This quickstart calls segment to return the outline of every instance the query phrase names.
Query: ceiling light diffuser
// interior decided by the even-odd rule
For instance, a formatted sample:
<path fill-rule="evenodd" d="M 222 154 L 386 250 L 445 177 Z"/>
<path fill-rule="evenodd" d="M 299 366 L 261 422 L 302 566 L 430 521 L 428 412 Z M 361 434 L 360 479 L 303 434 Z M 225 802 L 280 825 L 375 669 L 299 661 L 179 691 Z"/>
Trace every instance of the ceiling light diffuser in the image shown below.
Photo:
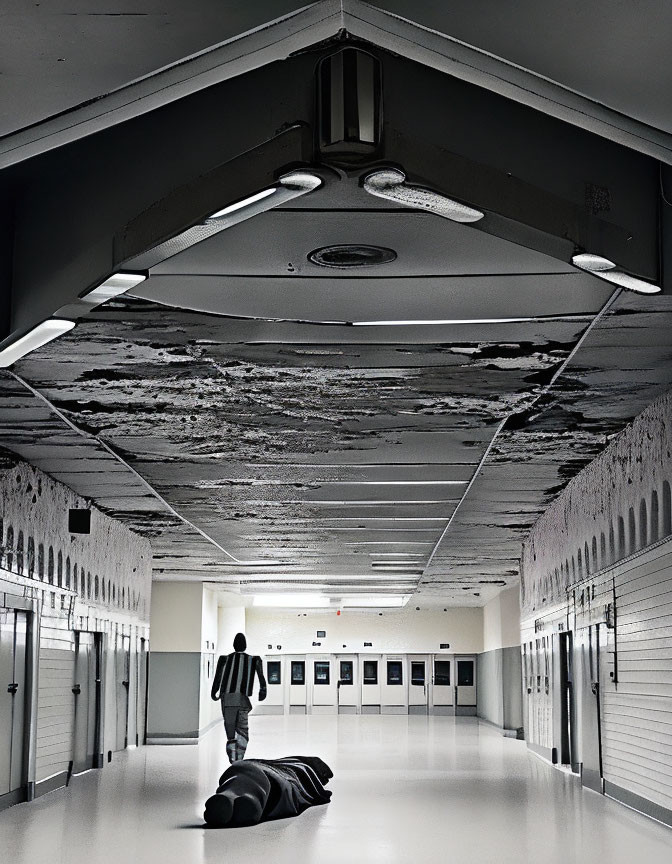
<path fill-rule="evenodd" d="M 364 181 L 364 188 L 369 194 L 413 209 L 429 211 L 437 215 L 455 222 L 464 223 L 472 223 L 481 220 L 485 214 L 478 210 L 462 204 L 443 195 L 430 190 L 406 184 L 406 176 L 403 171 L 391 168 L 376 171 L 368 175 Z"/>
<path fill-rule="evenodd" d="M 88 305 L 97 306 L 109 300 L 119 296 L 146 280 L 147 275 L 143 273 L 120 272 L 112 275 L 106 279 L 103 283 L 87 293 L 81 299 Z"/>
<path fill-rule="evenodd" d="M 65 319 L 50 319 L 39 324 L 11 344 L 0 350 L 0 368 L 7 368 L 24 356 L 74 328 L 76 322 Z"/>
<path fill-rule="evenodd" d="M 644 294 L 656 294 L 661 292 L 661 286 L 630 275 L 621 269 L 613 262 L 601 256 L 588 253 L 581 253 L 572 257 L 572 264 L 577 267 L 615 285 L 634 292 Z"/>
<path fill-rule="evenodd" d="M 272 187 L 261 191 L 246 198 L 231 204 L 216 212 L 209 216 L 208 219 L 216 219 L 221 218 L 231 213 L 249 206 L 270 196 L 276 193 L 276 187 Z"/>
<path fill-rule="evenodd" d="M 342 598 L 340 604 L 342 608 L 399 608 L 405 606 L 411 595 L 407 594 L 403 595 L 382 595 L 378 595 Z"/>
<path fill-rule="evenodd" d="M 304 593 L 302 594 L 273 594 L 255 595 L 253 598 L 253 606 L 257 607 L 286 608 L 326 608 L 330 606 L 330 601 L 329 597 L 319 594 L 314 594 Z"/>

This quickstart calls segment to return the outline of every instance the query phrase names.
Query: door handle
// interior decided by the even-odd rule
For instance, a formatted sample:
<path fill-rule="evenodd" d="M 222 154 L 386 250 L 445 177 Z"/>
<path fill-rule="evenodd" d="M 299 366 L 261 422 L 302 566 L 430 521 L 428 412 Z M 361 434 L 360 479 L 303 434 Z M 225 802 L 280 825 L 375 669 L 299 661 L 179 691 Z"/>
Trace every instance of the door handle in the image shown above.
<path fill-rule="evenodd" d="M 75 695 L 80 695 L 81 693 L 81 687 L 78 683 L 72 687 L 72 693 Z"/>
<path fill-rule="evenodd" d="M 127 688 L 128 689 L 130 685 L 130 682 L 127 680 L 125 680 L 121 682 L 123 686 Z"/>
<path fill-rule="evenodd" d="M 13 695 L 15 695 L 17 692 L 19 688 L 19 684 L 15 682 L 13 682 L 9 684 L 7 688 L 7 692 Z"/>

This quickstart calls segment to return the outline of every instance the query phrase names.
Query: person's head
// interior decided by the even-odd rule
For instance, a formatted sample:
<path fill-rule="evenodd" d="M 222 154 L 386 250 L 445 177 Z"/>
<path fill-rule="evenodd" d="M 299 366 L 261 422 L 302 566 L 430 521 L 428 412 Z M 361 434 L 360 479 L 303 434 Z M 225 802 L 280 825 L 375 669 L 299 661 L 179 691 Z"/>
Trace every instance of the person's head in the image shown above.
<path fill-rule="evenodd" d="M 238 633 L 235 637 L 233 643 L 233 647 L 235 651 L 245 652 L 247 645 L 245 634 L 241 633 Z"/>

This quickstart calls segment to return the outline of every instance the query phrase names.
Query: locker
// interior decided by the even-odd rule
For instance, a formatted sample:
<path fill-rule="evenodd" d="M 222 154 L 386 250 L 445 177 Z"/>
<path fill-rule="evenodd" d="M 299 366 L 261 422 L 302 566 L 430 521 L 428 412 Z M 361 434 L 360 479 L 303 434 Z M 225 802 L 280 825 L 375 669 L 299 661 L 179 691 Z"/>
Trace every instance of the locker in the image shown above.
<path fill-rule="evenodd" d="M 381 655 L 366 654 L 368 655 L 360 655 L 361 709 L 362 714 L 380 713 L 381 699 L 380 667 Z"/>
<path fill-rule="evenodd" d="M 383 670 L 383 679 L 381 683 L 381 714 L 408 714 L 408 685 L 406 655 L 384 655 L 382 660 Z"/>
<path fill-rule="evenodd" d="M 306 666 L 306 659 L 305 655 L 291 655 L 286 658 L 288 672 L 286 690 L 287 695 L 286 700 L 290 714 L 295 713 L 306 713 L 307 699 Z"/>
<path fill-rule="evenodd" d="M 454 682 L 453 655 L 437 654 L 432 657 L 431 704 L 432 713 L 439 714 L 454 714 Z"/>
<path fill-rule="evenodd" d="M 28 688 L 27 661 L 28 613 L 8 608 L 0 608 L 0 809 L 25 799 L 27 779 L 26 774 L 27 764 L 25 742 L 25 729 L 28 719 Z"/>
<path fill-rule="evenodd" d="M 311 705 L 313 713 L 337 713 L 337 679 L 334 668 L 334 658 L 329 655 L 313 655 L 310 662 L 311 668 Z"/>
<path fill-rule="evenodd" d="M 345 714 L 356 714 L 359 710 L 359 702 L 361 691 L 359 681 L 359 666 L 356 655 L 335 655 L 336 670 L 338 677 L 337 685 L 338 699 L 338 712 Z"/>
<path fill-rule="evenodd" d="M 409 714 L 425 714 L 428 712 L 429 696 L 429 655 L 416 655 L 410 654 L 408 658 L 408 708 Z"/>

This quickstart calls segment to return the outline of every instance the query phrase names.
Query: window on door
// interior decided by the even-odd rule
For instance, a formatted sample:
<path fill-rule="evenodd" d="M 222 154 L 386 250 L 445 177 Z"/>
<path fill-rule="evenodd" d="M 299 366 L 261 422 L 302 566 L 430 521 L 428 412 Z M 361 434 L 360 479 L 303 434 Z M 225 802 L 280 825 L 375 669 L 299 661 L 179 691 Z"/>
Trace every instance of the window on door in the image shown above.
<path fill-rule="evenodd" d="M 291 661 L 291 685 L 305 685 L 305 661 Z"/>
<path fill-rule="evenodd" d="M 317 685 L 329 685 L 330 681 L 330 665 L 328 661 L 314 661 L 314 683 Z"/>
<path fill-rule="evenodd" d="M 341 685 L 353 685 L 353 661 L 340 661 L 340 681 Z"/>
<path fill-rule="evenodd" d="M 367 685 L 376 685 L 378 682 L 378 661 L 374 660 L 365 660 L 363 664 L 363 683 Z"/>
<path fill-rule="evenodd" d="M 450 669 L 451 665 L 451 661 L 443 660 L 436 660 L 434 664 L 434 684 L 440 686 L 449 686 L 451 682 Z"/>
<path fill-rule="evenodd" d="M 411 685 L 416 686 L 425 686 L 425 663 L 421 661 L 411 661 Z"/>
<path fill-rule="evenodd" d="M 267 673 L 268 683 L 271 684 L 277 685 L 281 684 L 281 665 L 280 661 L 267 661 Z"/>
<path fill-rule="evenodd" d="M 470 687 L 474 685 L 474 664 L 473 660 L 457 660 L 457 676 L 458 680 L 457 682 L 458 686 Z"/>
<path fill-rule="evenodd" d="M 387 661 L 387 685 L 403 685 L 402 663 L 401 661 Z"/>

